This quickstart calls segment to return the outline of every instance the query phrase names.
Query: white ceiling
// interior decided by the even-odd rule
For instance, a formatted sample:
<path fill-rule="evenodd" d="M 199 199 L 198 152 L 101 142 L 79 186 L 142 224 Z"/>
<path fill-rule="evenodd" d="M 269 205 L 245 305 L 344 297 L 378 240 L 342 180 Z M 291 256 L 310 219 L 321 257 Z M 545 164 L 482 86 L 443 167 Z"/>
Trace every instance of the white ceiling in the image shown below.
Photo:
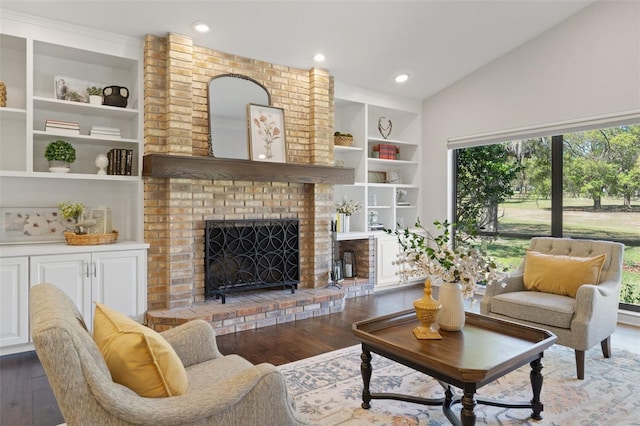
<path fill-rule="evenodd" d="M 0 0 L 3 8 L 134 37 L 142 37 L 146 34 L 165 35 L 170 32 L 191 36 L 196 44 L 239 55 L 279 64 L 307 69 L 313 67 L 312 55 L 318 52 L 324 53 L 328 59 L 322 64 L 340 83 L 418 99 L 428 97 L 561 22 L 590 4 L 595 0 L 516 0 L 332 1 L 241 1 L 154 1 L 95 0 L 69 1 Z M 190 26 L 196 20 L 206 21 L 212 29 L 207 35 L 199 35 Z M 410 80 L 401 86 L 393 82 L 393 77 L 400 72 L 410 73 Z"/>

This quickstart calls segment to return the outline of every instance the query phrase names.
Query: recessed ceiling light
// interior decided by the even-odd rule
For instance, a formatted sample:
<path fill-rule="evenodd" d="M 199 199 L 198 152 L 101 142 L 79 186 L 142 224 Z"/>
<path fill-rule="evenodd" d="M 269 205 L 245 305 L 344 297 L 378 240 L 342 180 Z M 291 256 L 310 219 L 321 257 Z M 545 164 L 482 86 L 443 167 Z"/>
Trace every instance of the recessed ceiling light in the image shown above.
<path fill-rule="evenodd" d="M 209 31 L 210 29 L 210 27 L 205 23 L 201 21 L 195 21 L 194 23 L 193 21 L 192 27 L 194 30 L 200 33 L 205 33 Z"/>
<path fill-rule="evenodd" d="M 396 83 L 402 83 L 406 82 L 409 78 L 409 75 L 405 73 L 404 73 L 396 76 L 394 79 Z"/>
<path fill-rule="evenodd" d="M 313 56 L 313 60 L 316 62 L 321 62 L 325 61 L 326 58 L 324 54 L 320 53 L 318 53 Z"/>

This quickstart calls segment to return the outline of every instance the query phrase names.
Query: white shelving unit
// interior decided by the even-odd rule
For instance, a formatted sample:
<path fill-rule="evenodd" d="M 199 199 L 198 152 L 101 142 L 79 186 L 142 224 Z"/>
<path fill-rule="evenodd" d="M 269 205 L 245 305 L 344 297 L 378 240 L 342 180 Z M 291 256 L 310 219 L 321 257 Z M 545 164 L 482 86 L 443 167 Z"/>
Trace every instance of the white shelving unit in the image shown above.
<path fill-rule="evenodd" d="M 354 141 L 351 147 L 335 146 L 334 155 L 336 161 L 355 169 L 355 184 L 337 186 L 335 192 L 335 200 L 339 201 L 346 197 L 366 206 L 362 211 L 352 216 L 350 232 L 364 232 L 373 230 L 371 224 L 378 224 L 388 228 L 395 228 L 398 223 L 403 227 L 413 225 L 419 215 L 420 197 L 419 185 L 420 179 L 419 163 L 421 127 L 421 107 L 418 101 L 394 98 L 386 98 L 379 94 L 369 93 L 350 87 L 336 85 L 335 118 L 335 130 L 354 135 Z M 373 158 L 373 147 L 380 144 L 392 145 L 398 149 L 397 160 Z M 387 139 L 383 138 L 378 131 L 378 120 L 381 116 L 392 122 L 392 129 Z M 398 181 L 389 182 L 391 174 L 396 174 Z"/>
<path fill-rule="evenodd" d="M 352 134 L 354 138 L 352 147 L 334 146 L 334 157 L 337 163 L 355 169 L 355 183 L 351 185 L 340 185 L 335 187 L 334 196 L 337 203 L 345 197 L 358 202 L 366 208 L 350 217 L 350 232 L 338 234 L 338 241 L 364 238 L 372 235 L 376 236 L 375 271 L 375 290 L 384 289 L 411 283 L 400 281 L 398 266 L 394 264 L 400 249 L 395 237 L 388 235 L 372 226 L 372 222 L 386 228 L 411 227 L 420 215 L 421 196 L 420 181 L 421 105 L 419 101 L 390 97 L 356 88 L 336 84 L 335 100 L 335 131 Z M 380 144 L 393 145 L 398 151 L 396 159 L 373 158 L 373 147 Z M 386 139 L 378 132 L 378 121 L 381 116 L 392 123 L 391 132 Z M 389 182 L 392 173 L 398 181 Z"/>
<path fill-rule="evenodd" d="M 141 242 L 143 238 L 142 220 L 143 194 L 141 170 L 143 148 L 141 102 L 142 76 L 142 41 L 107 33 L 88 33 L 85 29 L 16 13 L 3 13 L 0 40 L 0 78 L 7 86 L 7 106 L 0 109 L 0 208 L 27 207 L 51 207 L 65 201 L 81 202 L 88 206 L 108 206 L 113 210 L 113 227 L 120 232 L 120 240 Z M 130 94 L 126 108 L 107 106 L 57 99 L 55 93 L 55 79 L 61 76 L 91 85 L 98 83 L 128 87 Z M 132 175 L 128 176 L 120 175 L 98 175 L 94 160 L 98 154 L 106 154 L 113 148 L 129 149 L 133 151 Z M 48 143 L 59 139 L 70 142 L 76 150 L 76 158 L 69 173 L 50 173 L 44 152 Z M 45 131 L 45 123 L 48 119 L 76 122 L 80 125 L 80 134 L 74 135 Z M 99 137 L 89 134 L 92 126 L 120 128 L 122 138 Z M 11 251 L 11 246 L 2 246 L 3 254 Z"/>
<path fill-rule="evenodd" d="M 28 297 L 29 287 L 47 279 L 73 296 L 87 295 L 76 304 L 91 319 L 92 300 L 102 301 L 141 321 L 146 309 L 146 264 L 148 244 L 143 242 L 143 187 L 141 172 L 143 147 L 141 103 L 142 81 L 142 41 L 3 10 L 0 16 L 0 79 L 7 87 L 7 106 L 0 108 L 0 208 L 3 214 L 12 212 L 50 210 L 65 201 L 82 202 L 88 207 L 106 206 L 111 208 L 113 228 L 119 231 L 119 241 L 113 244 L 90 246 L 69 246 L 62 239 L 38 244 L 37 238 L 14 241 L 0 233 L 0 299 L 6 314 L 0 332 L 0 354 L 32 350 L 28 331 L 29 316 Z M 54 81 L 58 75 L 91 86 L 101 84 L 128 87 L 130 95 L 126 109 L 57 99 Z M 113 147 L 133 150 L 132 175 L 98 175 L 94 160 L 98 154 L 107 154 Z M 76 150 L 76 158 L 69 173 L 50 173 L 44 153 L 48 143 L 59 139 L 70 142 Z M 45 131 L 45 123 L 48 119 L 78 122 L 81 134 L 73 135 Z M 92 126 L 120 128 L 122 138 L 89 136 Z"/>

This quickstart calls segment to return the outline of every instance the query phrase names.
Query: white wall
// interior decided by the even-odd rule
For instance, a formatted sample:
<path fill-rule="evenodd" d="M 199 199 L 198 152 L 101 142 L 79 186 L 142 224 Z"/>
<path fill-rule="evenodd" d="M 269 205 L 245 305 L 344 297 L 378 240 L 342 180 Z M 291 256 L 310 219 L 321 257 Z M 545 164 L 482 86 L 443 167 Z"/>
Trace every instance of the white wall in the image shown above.
<path fill-rule="evenodd" d="M 562 23 L 424 101 L 423 106 L 423 150 L 424 224 L 446 217 L 449 205 L 447 187 L 443 184 L 446 180 L 448 166 L 446 145 L 449 138 L 506 130 L 625 111 L 640 109 L 640 2 L 601 0 Z"/>

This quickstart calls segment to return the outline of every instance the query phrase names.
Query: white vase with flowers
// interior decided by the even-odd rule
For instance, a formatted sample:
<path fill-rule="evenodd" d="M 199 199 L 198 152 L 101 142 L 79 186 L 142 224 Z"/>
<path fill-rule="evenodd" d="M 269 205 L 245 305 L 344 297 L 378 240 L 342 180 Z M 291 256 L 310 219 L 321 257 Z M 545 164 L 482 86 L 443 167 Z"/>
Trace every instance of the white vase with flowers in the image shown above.
<path fill-rule="evenodd" d="M 441 329 L 452 331 L 463 329 L 465 317 L 463 299 L 472 298 L 480 283 L 487 285 L 494 285 L 501 282 L 504 274 L 493 259 L 486 256 L 473 245 L 473 239 L 468 236 L 456 238 L 456 241 L 452 241 L 450 231 L 451 224 L 447 221 L 435 221 L 434 226 L 441 233 L 435 236 L 417 220 L 415 226 L 416 230 L 403 229 L 385 230 L 388 234 L 395 234 L 402 249 L 397 263 L 408 266 L 401 269 L 403 277 L 430 277 L 435 281 L 442 281 L 439 291 L 438 300 L 443 306 L 437 319 Z"/>
<path fill-rule="evenodd" d="M 350 217 L 355 213 L 361 210 L 362 206 L 356 201 L 347 199 L 345 196 L 341 202 L 335 204 L 336 212 L 338 215 L 337 221 L 338 225 L 338 232 L 350 232 Z"/>

